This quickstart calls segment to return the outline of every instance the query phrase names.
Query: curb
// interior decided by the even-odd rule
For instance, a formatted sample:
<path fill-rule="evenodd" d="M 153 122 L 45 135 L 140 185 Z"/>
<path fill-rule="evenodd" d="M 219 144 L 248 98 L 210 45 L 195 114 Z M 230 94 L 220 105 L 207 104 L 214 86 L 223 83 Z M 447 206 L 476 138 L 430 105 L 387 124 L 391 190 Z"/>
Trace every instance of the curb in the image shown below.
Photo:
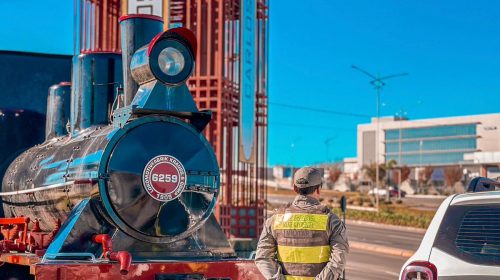
<path fill-rule="evenodd" d="M 389 255 L 398 256 L 407 258 L 411 257 L 414 253 L 414 251 L 399 249 L 385 246 L 369 244 L 367 243 L 352 241 L 349 242 L 349 247 L 352 248 L 362 250 Z"/>

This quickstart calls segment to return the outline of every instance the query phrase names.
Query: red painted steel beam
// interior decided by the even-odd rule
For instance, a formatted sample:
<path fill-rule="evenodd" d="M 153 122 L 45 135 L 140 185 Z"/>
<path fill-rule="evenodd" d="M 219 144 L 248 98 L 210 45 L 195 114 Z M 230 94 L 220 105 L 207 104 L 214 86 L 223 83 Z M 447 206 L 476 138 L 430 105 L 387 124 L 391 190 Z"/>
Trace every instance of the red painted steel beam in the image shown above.
<path fill-rule="evenodd" d="M 78 26 L 75 27 L 75 35 L 80 43 L 79 46 L 75 46 L 80 53 L 91 52 L 115 52 L 120 51 L 119 38 L 118 18 L 120 15 L 120 0 L 77 0 L 76 4 L 79 8 L 79 13 L 76 14 Z"/>

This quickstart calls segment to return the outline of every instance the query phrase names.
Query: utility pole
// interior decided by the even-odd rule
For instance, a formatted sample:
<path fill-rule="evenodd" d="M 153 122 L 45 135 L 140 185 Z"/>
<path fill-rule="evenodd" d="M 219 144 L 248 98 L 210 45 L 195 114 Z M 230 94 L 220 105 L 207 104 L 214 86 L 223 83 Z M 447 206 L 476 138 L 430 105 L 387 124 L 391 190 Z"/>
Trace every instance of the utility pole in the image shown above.
<path fill-rule="evenodd" d="M 419 195 L 422 191 L 421 181 L 422 175 L 421 177 L 422 169 L 422 156 L 423 140 L 420 140 L 419 143 L 419 171 L 417 176 L 418 188 L 418 193 Z"/>
<path fill-rule="evenodd" d="M 398 154 L 398 175 L 398 200 L 401 200 L 401 193 L 402 173 L 402 169 L 401 171 L 402 165 L 402 160 L 401 156 L 402 150 L 402 123 L 401 123 L 405 117 L 404 116 L 408 113 L 404 110 L 405 109 L 401 107 L 400 111 L 396 113 L 397 118 L 398 116 L 399 125 Z"/>
<path fill-rule="evenodd" d="M 367 71 L 355 65 L 352 65 L 352 68 L 370 77 L 372 79 L 369 84 L 373 85 L 376 92 L 376 113 L 377 115 L 376 120 L 375 151 L 376 173 L 376 178 L 375 182 L 376 186 L 376 203 L 377 211 L 379 208 L 379 194 L 378 196 L 379 188 L 379 141 L 380 119 L 380 94 L 383 88 L 387 84 L 385 84 L 384 80 L 409 75 L 405 72 L 391 75 L 383 76 L 382 77 L 378 74 L 374 75 Z"/>
<path fill-rule="evenodd" d="M 330 144 L 333 140 L 337 138 L 337 136 L 335 136 L 327 138 L 324 142 L 326 150 L 326 162 L 328 163 L 330 162 L 329 149 Z"/>

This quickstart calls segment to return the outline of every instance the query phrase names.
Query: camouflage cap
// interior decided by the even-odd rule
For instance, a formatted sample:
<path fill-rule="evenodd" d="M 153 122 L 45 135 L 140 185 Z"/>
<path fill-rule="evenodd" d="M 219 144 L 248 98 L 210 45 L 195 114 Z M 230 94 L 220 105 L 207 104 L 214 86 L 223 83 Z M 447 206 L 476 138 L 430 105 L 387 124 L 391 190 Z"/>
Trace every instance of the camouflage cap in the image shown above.
<path fill-rule="evenodd" d="M 303 167 L 296 171 L 294 175 L 294 185 L 298 188 L 305 188 L 320 185 L 322 182 L 322 175 L 320 171 L 318 169 L 310 167 Z"/>

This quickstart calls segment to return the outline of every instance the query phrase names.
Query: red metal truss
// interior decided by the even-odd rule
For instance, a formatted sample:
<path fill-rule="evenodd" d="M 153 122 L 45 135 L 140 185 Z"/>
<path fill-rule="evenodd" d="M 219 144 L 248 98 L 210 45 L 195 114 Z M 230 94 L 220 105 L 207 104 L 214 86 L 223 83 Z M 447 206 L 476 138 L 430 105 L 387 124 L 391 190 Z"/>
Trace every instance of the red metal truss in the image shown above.
<path fill-rule="evenodd" d="M 199 46 L 196 55 L 196 65 L 194 75 L 187 83 L 200 109 L 209 109 L 213 111 L 213 119 L 205 130 L 205 135 L 212 144 L 221 168 L 222 191 L 217 211 L 217 215 L 226 234 L 241 237 L 257 237 L 263 225 L 267 186 L 267 129 L 268 111 L 267 88 L 268 75 L 267 71 L 268 43 L 268 0 L 257 0 L 257 30 L 256 53 L 257 65 L 255 71 L 257 75 L 255 112 L 256 126 L 256 164 L 240 162 L 238 157 L 240 82 L 240 44 L 241 40 L 240 23 L 240 0 L 164 0 L 164 8 L 168 9 L 169 18 L 165 20 L 166 24 L 179 24 L 192 30 L 196 35 Z M 78 26 L 75 51 L 119 51 L 119 39 L 118 20 L 120 7 L 120 0 L 76 0 L 77 18 Z M 126 5 L 125 0 L 121 4 Z"/>
<path fill-rule="evenodd" d="M 257 69 L 256 102 L 257 156 L 255 164 L 244 163 L 240 162 L 238 156 L 240 81 L 240 56 L 239 52 L 241 39 L 240 24 L 240 1 L 228 0 L 171 0 L 169 24 L 180 24 L 194 31 L 200 46 L 196 55 L 197 65 L 194 76 L 188 82 L 192 93 L 200 109 L 211 109 L 214 113 L 214 119 L 206 130 L 206 136 L 213 145 L 222 170 L 222 192 L 218 210 L 218 217 L 223 228 L 227 234 L 240 237 L 257 237 L 264 221 L 264 212 L 267 189 L 267 114 L 268 102 L 267 97 L 268 17 L 267 0 L 257 0 L 257 38 L 256 47 Z"/>
<path fill-rule="evenodd" d="M 120 36 L 118 19 L 120 15 L 120 0 L 75 0 L 75 33 L 74 48 L 75 54 L 89 52 L 116 52 L 120 51 Z"/>

